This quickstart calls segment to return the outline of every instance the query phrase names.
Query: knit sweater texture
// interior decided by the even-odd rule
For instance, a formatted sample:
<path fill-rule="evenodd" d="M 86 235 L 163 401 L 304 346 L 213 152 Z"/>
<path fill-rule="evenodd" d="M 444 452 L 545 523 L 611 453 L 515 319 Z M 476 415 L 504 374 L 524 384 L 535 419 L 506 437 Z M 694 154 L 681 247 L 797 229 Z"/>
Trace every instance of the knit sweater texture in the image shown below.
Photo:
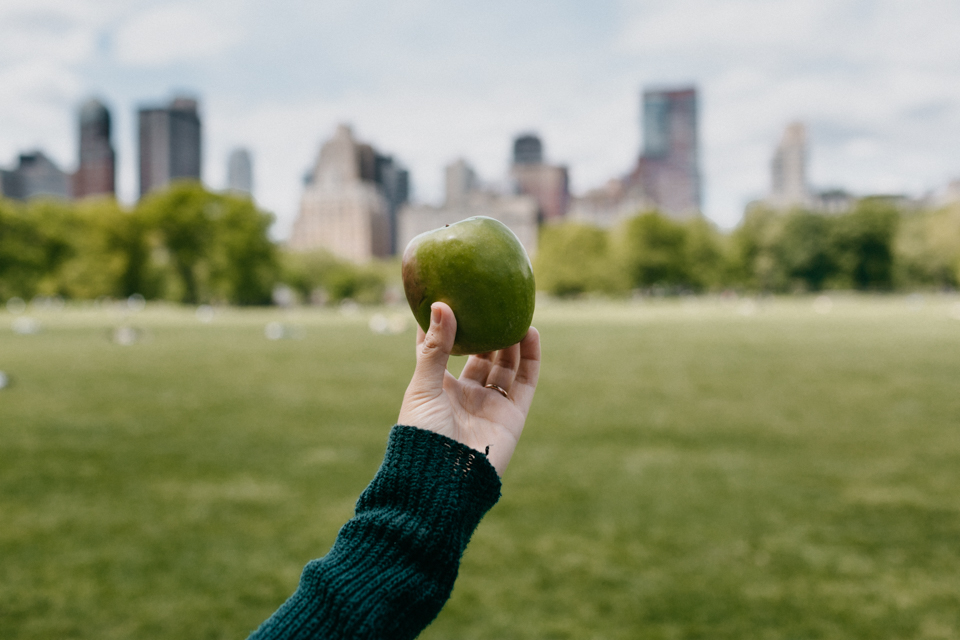
<path fill-rule="evenodd" d="M 500 499 L 500 479 L 485 455 L 447 437 L 414 427 L 397 425 L 391 430 L 383 464 L 356 504 L 355 516 L 344 525 L 328 555 L 306 564 L 297 590 L 248 640 L 309 639 L 403 640 L 415 638 L 437 615 L 451 594 L 463 552 L 482 517 Z"/>

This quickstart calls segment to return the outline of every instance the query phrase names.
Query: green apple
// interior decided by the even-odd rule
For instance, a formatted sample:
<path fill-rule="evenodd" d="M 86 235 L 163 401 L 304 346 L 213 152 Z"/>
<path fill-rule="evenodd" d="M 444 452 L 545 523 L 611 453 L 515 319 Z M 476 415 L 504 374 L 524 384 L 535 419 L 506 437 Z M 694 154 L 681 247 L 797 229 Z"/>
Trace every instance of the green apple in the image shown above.
<path fill-rule="evenodd" d="M 535 284 L 531 262 L 524 248 L 512 231 L 501 222 L 485 216 L 477 216 L 416 236 L 406 247 L 402 260 L 402 276 L 407 300 L 419 325 L 426 331 L 429 326 L 432 304 L 440 300 L 451 307 L 457 319 L 457 332 L 452 354 L 459 355 L 482 353 L 501 349 L 519 342 L 526 334 L 533 317 L 535 302 Z"/>

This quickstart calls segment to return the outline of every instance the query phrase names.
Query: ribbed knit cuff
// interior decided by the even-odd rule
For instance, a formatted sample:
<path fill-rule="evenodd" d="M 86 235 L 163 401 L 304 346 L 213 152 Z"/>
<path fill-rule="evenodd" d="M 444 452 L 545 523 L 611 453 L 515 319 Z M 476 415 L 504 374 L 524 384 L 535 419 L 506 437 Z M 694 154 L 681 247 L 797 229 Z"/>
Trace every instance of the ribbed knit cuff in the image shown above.
<path fill-rule="evenodd" d="M 464 549 L 483 515 L 499 500 L 500 479 L 485 455 L 442 435 L 409 426 L 396 425 L 391 431 L 384 460 L 376 475 L 358 501 L 355 515 L 340 531 L 334 546 L 324 558 L 310 562 L 305 568 L 297 592 L 251 637 L 260 640 L 318 638 L 352 640 L 412 639 L 435 618 L 450 595 Z"/>
<path fill-rule="evenodd" d="M 464 532 L 469 537 L 484 515 L 500 498 L 501 483 L 496 471 L 485 455 L 448 437 L 412 426 L 397 425 L 391 430 L 383 463 L 371 483 L 358 500 L 356 513 L 381 507 L 398 508 L 404 511 L 415 513 L 429 523 L 435 532 Z"/>

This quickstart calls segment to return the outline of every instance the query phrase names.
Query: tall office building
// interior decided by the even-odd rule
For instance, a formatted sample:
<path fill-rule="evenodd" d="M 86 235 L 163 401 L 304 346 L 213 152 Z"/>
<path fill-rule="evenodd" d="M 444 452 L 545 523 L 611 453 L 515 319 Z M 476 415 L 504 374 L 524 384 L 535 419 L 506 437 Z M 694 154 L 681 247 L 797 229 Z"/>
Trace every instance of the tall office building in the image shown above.
<path fill-rule="evenodd" d="M 248 150 L 244 148 L 233 149 L 228 158 L 227 177 L 227 189 L 233 192 L 242 194 L 251 195 L 253 183 L 252 172 L 252 161 L 251 156 Z"/>
<path fill-rule="evenodd" d="M 513 148 L 513 162 L 515 165 L 520 164 L 541 164 L 543 161 L 543 152 L 541 140 L 536 134 L 529 133 L 517 136 L 514 141 Z"/>
<path fill-rule="evenodd" d="M 201 180 L 201 127 L 197 101 L 191 98 L 177 97 L 168 106 L 140 108 L 139 113 L 139 173 L 141 197 L 153 190 L 163 188 L 178 179 Z"/>
<path fill-rule="evenodd" d="M 648 89 L 643 92 L 642 123 L 643 139 L 643 150 L 636 169 L 629 181 L 638 183 L 653 205 L 668 215 L 682 217 L 698 214 L 701 208 L 701 186 L 699 166 L 697 93 L 695 87 L 683 87 L 672 89 Z"/>
<path fill-rule="evenodd" d="M 340 124 L 332 138 L 323 144 L 314 168 L 307 178 L 301 201 L 299 214 L 294 223 L 289 245 L 293 250 L 304 251 L 323 249 L 354 262 L 365 262 L 372 258 L 389 255 L 391 249 L 390 206 L 382 190 L 376 182 L 377 154 L 371 146 L 358 142 L 349 126 Z"/>
<path fill-rule="evenodd" d="M 390 254 L 395 254 L 404 247 L 397 246 L 398 214 L 401 207 L 408 202 L 410 195 L 409 172 L 403 165 L 392 156 L 376 154 L 375 159 L 375 166 L 374 181 L 379 187 L 387 203 L 390 233 Z"/>
<path fill-rule="evenodd" d="M 524 134 L 515 138 L 513 145 L 513 162 L 510 173 L 518 194 L 532 196 L 538 203 L 538 216 L 541 221 L 549 221 L 560 220 L 565 216 L 570 199 L 568 169 L 563 166 L 550 165 L 544 162 L 543 145 L 539 137 L 534 134 Z"/>
<path fill-rule="evenodd" d="M 800 207 L 809 204 L 810 196 L 806 174 L 807 156 L 806 131 L 803 123 L 795 122 L 787 126 L 771 162 L 771 190 L 769 201 L 773 206 L 780 208 Z"/>
<path fill-rule="evenodd" d="M 115 195 L 115 152 L 111 142 L 111 120 L 109 112 L 103 104 L 95 99 L 90 99 L 81 106 L 79 113 L 79 151 L 78 168 L 72 177 L 74 197 L 79 198 L 95 195 Z"/>

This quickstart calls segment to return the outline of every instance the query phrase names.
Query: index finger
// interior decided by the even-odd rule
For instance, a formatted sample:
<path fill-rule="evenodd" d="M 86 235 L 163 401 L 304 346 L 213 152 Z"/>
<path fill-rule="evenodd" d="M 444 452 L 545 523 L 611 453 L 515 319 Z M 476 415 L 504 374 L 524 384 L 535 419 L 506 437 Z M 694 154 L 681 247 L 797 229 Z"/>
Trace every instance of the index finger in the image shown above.
<path fill-rule="evenodd" d="M 530 327 L 526 335 L 520 343 L 520 363 L 512 386 L 510 391 L 517 406 L 526 414 L 530 408 L 538 381 L 541 358 L 540 336 L 536 328 Z"/>

